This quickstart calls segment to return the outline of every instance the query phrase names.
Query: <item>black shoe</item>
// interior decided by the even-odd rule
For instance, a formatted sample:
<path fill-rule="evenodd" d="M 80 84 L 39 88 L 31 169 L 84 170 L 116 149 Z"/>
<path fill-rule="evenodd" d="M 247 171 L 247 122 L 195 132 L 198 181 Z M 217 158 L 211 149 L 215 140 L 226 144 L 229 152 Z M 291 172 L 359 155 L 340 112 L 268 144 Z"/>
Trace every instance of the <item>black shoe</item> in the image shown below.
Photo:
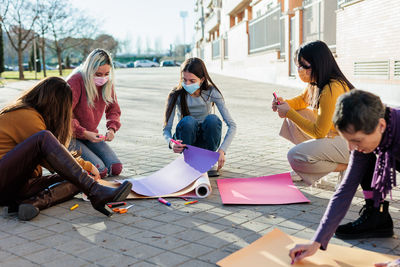
<path fill-rule="evenodd" d="M 218 177 L 219 175 L 219 171 L 217 170 L 209 170 L 207 173 L 209 177 Z"/>
<path fill-rule="evenodd" d="M 119 202 L 125 200 L 131 191 L 132 184 L 128 181 L 125 182 L 115 189 L 110 187 L 102 186 L 96 183 L 92 188 L 88 198 L 91 202 L 93 208 L 107 216 L 112 216 L 113 212 L 106 204 L 110 202 Z"/>
<path fill-rule="evenodd" d="M 13 204 L 9 204 L 7 207 L 7 212 L 8 214 L 17 213 L 18 211 L 18 207 L 20 206 L 16 203 L 11 203 Z"/>
<path fill-rule="evenodd" d="M 27 221 L 31 220 L 37 216 L 40 212 L 38 208 L 31 204 L 20 204 L 18 210 L 18 217 L 20 220 Z"/>
<path fill-rule="evenodd" d="M 367 199 L 365 204 L 359 212 L 360 216 L 358 219 L 352 222 L 339 226 L 335 232 L 335 236 L 341 239 L 348 239 L 371 238 L 377 238 L 390 237 L 394 235 L 393 228 L 393 222 L 391 217 L 388 211 L 389 202 L 385 201 L 376 208 L 373 206 L 374 202 L 372 199 Z"/>

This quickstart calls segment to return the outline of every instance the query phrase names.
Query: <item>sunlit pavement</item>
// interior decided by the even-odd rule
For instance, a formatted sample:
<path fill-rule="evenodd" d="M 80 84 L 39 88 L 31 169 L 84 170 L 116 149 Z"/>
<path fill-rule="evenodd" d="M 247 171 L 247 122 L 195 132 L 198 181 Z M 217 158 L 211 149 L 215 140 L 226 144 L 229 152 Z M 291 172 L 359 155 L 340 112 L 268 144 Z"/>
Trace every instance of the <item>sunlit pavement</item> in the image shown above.
<path fill-rule="evenodd" d="M 311 200 L 311 204 L 281 205 L 222 205 L 215 178 L 211 178 L 213 193 L 206 199 L 202 199 L 194 205 L 183 205 L 184 201 L 178 198 L 170 199 L 172 206 L 168 207 L 154 200 L 136 200 L 127 202 L 136 205 L 125 214 L 117 214 L 107 218 L 93 209 L 90 204 L 79 197 L 41 212 L 40 216 L 29 222 L 21 222 L 13 214 L 0 216 L 0 266 L 7 266 L 163 266 L 214 266 L 217 261 L 249 244 L 276 227 L 289 234 L 304 238 L 311 238 L 332 194 L 336 175 L 332 176 L 315 187 L 307 187 L 302 183 L 296 183 L 304 194 Z M 150 69 L 121 69 L 116 71 L 116 85 L 118 98 L 122 111 L 122 127 L 111 144 L 123 162 L 124 168 L 122 178 L 147 175 L 161 168 L 176 158 L 162 137 L 163 112 L 167 94 L 177 83 L 179 76 L 179 68 L 154 68 Z M 219 178 L 254 177 L 280 173 L 290 171 L 285 155 L 291 144 L 278 136 L 281 119 L 271 111 L 270 105 L 273 90 L 281 96 L 292 96 L 300 92 L 296 89 L 210 74 L 223 94 L 229 109 L 238 126 L 237 134 L 226 155 L 226 164 Z M 385 253 L 400 254 L 400 241 L 396 238 L 361 240 L 346 242 L 332 238 L 332 243 L 362 248 Z M 35 82 L 19 82 L 9 84 L 1 90 L 0 106 L 15 98 L 22 90 L 30 87 Z M 363 201 L 359 192 L 345 222 L 357 217 Z M 398 201 L 391 204 L 390 210 L 396 227 L 396 237 L 400 232 Z M 394 199 L 399 199 L 400 195 L 397 189 L 393 194 Z M 72 211 L 68 208 L 79 203 L 79 208 Z M 106 129 L 103 121 L 100 129 Z"/>

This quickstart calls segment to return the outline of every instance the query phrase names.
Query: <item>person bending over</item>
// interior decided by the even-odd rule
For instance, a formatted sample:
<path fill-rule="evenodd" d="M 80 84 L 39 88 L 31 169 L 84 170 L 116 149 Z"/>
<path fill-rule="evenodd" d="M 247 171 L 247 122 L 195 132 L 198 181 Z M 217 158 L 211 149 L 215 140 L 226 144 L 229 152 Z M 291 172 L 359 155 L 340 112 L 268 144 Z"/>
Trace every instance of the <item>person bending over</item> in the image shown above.
<path fill-rule="evenodd" d="M 360 90 L 353 90 L 339 98 L 333 121 L 340 133 L 346 140 L 351 151 L 350 162 L 343 180 L 331 199 L 317 230 L 310 244 L 298 244 L 290 252 L 290 257 L 296 261 L 312 255 L 319 249 L 325 250 L 331 237 L 335 233 L 337 237 L 345 239 L 356 238 L 389 237 L 393 236 L 393 222 L 388 209 L 389 203 L 384 200 L 387 195 L 396 184 L 396 170 L 400 171 L 400 109 L 387 107 L 383 105 L 379 97 L 371 93 Z M 360 212 L 360 217 L 356 220 L 338 227 L 348 210 L 355 193 L 360 184 L 365 197 L 365 204 Z M 385 262 L 375 266 L 386 266 Z M 301 253 L 295 258 L 295 253 Z M 396 264 L 400 264 L 399 259 Z"/>

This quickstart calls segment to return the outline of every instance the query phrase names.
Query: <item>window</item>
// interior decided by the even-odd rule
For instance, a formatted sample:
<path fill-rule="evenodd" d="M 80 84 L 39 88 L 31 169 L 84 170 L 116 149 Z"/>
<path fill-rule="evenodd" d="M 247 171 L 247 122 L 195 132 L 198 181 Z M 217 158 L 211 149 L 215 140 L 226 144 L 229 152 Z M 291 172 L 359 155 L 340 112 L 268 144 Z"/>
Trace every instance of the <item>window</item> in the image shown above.
<path fill-rule="evenodd" d="M 255 19 L 249 22 L 249 33 L 250 49 L 250 53 L 264 50 L 273 49 L 277 49 L 281 48 L 281 32 L 280 34 L 281 26 L 280 16 L 281 14 L 281 10 L 280 6 L 278 6 L 261 17 Z"/>
<path fill-rule="evenodd" d="M 220 39 L 218 39 L 212 42 L 212 57 L 213 59 L 216 58 L 220 57 Z"/>
<path fill-rule="evenodd" d="M 321 40 L 325 42 L 332 50 L 336 45 L 336 18 L 337 2 L 330 0 L 310 0 L 304 1 L 303 18 L 303 42 L 308 42 L 317 40 Z"/>

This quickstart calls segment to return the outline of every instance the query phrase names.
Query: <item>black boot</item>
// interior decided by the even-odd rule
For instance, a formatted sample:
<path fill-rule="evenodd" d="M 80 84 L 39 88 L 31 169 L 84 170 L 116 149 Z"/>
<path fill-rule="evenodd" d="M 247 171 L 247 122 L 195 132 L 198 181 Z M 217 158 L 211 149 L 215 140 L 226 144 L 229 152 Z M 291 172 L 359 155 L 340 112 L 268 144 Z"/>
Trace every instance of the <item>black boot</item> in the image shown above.
<path fill-rule="evenodd" d="M 378 208 L 374 208 L 374 200 L 370 199 L 366 199 L 366 203 L 359 212 L 360 216 L 358 219 L 352 222 L 339 226 L 335 232 L 335 236 L 342 239 L 350 239 L 369 238 L 376 237 L 374 238 L 390 237 L 394 235 L 393 228 L 393 222 L 391 217 L 388 211 L 389 203 L 388 201 L 381 202 Z"/>
<path fill-rule="evenodd" d="M 42 154 L 47 163 L 62 177 L 72 183 L 88 196 L 93 208 L 110 217 L 113 213 L 111 209 L 106 204 L 109 202 L 116 202 L 125 200 L 131 190 L 132 185 L 130 182 L 126 181 L 116 189 L 100 185 L 84 171 L 66 148 L 58 142 L 58 141 L 51 133 L 47 132 L 41 139 L 39 143 Z"/>
<path fill-rule="evenodd" d="M 72 198 L 81 191 L 76 186 L 69 182 L 63 181 L 64 182 L 57 183 L 44 190 L 40 192 L 35 196 L 23 201 L 18 208 L 18 218 L 21 220 L 28 221 L 34 218 L 39 214 L 40 210 L 43 210 L 52 206 L 66 201 Z"/>

